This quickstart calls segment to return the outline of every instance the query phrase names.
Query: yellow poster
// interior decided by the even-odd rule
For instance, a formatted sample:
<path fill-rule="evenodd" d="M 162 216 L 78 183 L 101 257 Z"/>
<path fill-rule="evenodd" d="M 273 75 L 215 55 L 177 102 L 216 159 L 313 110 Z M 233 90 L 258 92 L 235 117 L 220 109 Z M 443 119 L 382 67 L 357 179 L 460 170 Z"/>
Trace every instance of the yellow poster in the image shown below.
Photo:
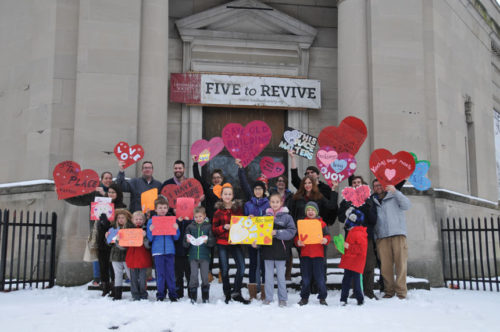
<path fill-rule="evenodd" d="M 257 245 L 272 245 L 272 235 L 274 220 L 274 216 L 253 217 L 251 218 L 247 216 L 232 216 L 231 221 L 231 227 L 229 233 L 229 244 L 252 244 L 255 240 Z"/>

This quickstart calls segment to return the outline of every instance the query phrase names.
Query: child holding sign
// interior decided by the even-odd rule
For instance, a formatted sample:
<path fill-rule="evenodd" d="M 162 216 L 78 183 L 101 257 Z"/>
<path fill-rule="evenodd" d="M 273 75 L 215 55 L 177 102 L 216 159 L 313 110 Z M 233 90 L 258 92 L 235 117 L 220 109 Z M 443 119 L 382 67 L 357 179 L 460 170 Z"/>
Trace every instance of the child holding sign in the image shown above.
<path fill-rule="evenodd" d="M 163 301 L 166 295 L 165 288 L 165 284 L 168 289 L 169 298 L 172 302 L 176 302 L 177 298 L 175 280 L 175 267 L 174 263 L 175 257 L 175 251 L 174 240 L 179 240 L 180 233 L 177 224 L 173 224 L 173 228 L 176 229 L 176 235 L 154 235 L 152 234 L 154 227 L 152 218 L 148 220 L 147 229 L 147 238 L 151 243 L 152 253 L 156 268 L 157 282 L 157 294 L 156 296 L 158 301 Z M 168 201 L 161 195 L 155 202 L 155 207 L 156 215 L 161 217 L 166 216 L 169 210 Z"/>
<path fill-rule="evenodd" d="M 305 244 L 303 240 L 298 236 L 296 236 L 295 241 L 296 246 L 301 248 L 300 252 L 301 258 L 300 266 L 302 277 L 301 299 L 298 304 L 302 306 L 308 304 L 308 299 L 310 294 L 311 282 L 313 277 L 317 284 L 318 288 L 318 296 L 321 305 L 327 305 L 326 299 L 327 293 L 325 281 L 325 272 L 324 249 L 330 241 L 330 235 L 326 224 L 319 216 L 319 211 L 318 204 L 310 200 L 305 207 L 306 220 L 309 219 L 319 220 L 321 224 L 323 236 L 320 244 Z"/>
<path fill-rule="evenodd" d="M 151 257 L 151 253 L 149 249 L 149 243 L 146 236 L 146 231 L 143 230 L 144 236 L 143 245 L 139 247 L 129 247 L 127 251 L 126 260 L 126 264 L 130 271 L 131 289 L 132 299 L 135 301 L 148 298 L 146 279 L 147 268 L 152 267 Z M 145 215 L 140 211 L 135 211 L 132 216 L 132 221 L 136 228 L 143 228 L 145 221 Z"/>
<path fill-rule="evenodd" d="M 263 304 L 269 304 L 273 301 L 274 289 L 274 269 L 276 266 L 276 273 L 278 285 L 278 298 L 280 307 L 286 307 L 287 295 L 285 276 L 285 266 L 286 260 L 291 254 L 292 240 L 296 232 L 296 228 L 293 219 L 288 213 L 288 209 L 283 204 L 280 193 L 276 192 L 270 195 L 270 208 L 266 211 L 267 215 L 274 216 L 274 224 L 272 233 L 273 239 L 271 246 L 261 246 L 261 252 L 265 265 L 265 290 L 266 298 Z"/>
<path fill-rule="evenodd" d="M 192 303 L 196 303 L 197 297 L 197 289 L 199 285 L 198 274 L 199 269 L 202 281 L 201 290 L 203 303 L 207 303 L 209 300 L 209 288 L 210 286 L 208 278 L 211 249 L 215 244 L 215 239 L 212 232 L 212 226 L 206 216 L 205 208 L 201 207 L 196 207 L 194 210 L 194 223 L 191 223 L 186 229 L 186 235 L 184 238 L 184 247 L 188 249 L 188 253 L 191 273 L 188 287 L 189 296 Z"/>
<path fill-rule="evenodd" d="M 113 300 L 121 300 L 122 298 L 123 277 L 124 271 L 130 280 L 130 273 L 125 261 L 126 260 L 127 248 L 123 247 L 119 245 L 119 236 L 117 235 L 115 242 L 111 244 L 110 260 L 114 271 L 115 278 L 114 285 Z M 132 228 L 133 224 L 131 222 L 131 214 L 128 210 L 124 209 L 116 209 L 115 212 L 115 223 L 114 228 L 121 229 Z"/>

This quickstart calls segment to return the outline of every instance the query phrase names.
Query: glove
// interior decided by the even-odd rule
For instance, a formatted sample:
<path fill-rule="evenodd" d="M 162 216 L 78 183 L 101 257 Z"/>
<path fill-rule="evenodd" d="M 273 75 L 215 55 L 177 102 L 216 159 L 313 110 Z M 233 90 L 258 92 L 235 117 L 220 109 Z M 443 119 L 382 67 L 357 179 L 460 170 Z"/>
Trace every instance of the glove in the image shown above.
<path fill-rule="evenodd" d="M 355 223 L 357 220 L 357 215 L 353 213 L 349 215 L 348 218 L 349 220 Z"/>

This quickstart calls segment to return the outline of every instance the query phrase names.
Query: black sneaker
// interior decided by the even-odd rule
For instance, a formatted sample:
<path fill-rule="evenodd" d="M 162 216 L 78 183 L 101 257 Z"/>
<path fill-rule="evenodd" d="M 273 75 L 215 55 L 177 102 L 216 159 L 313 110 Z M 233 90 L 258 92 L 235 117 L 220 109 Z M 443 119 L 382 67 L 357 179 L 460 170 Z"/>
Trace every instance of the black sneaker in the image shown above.
<path fill-rule="evenodd" d="M 320 305 L 328 306 L 328 305 L 325 299 L 320 299 L 319 304 L 320 302 Z"/>
<path fill-rule="evenodd" d="M 302 299 L 297 303 L 301 306 L 303 306 L 308 304 L 308 299 L 304 298 L 300 298 Z"/>
<path fill-rule="evenodd" d="M 178 302 L 178 299 L 176 298 L 170 298 L 170 301 L 173 302 Z"/>
<path fill-rule="evenodd" d="M 357 303 L 359 306 L 364 304 L 364 300 L 358 300 Z"/>
<path fill-rule="evenodd" d="M 227 295 L 225 298 L 225 303 L 228 304 L 231 300 L 231 296 Z"/>
<path fill-rule="evenodd" d="M 341 301 L 341 305 L 343 306 L 347 306 L 347 301 Z"/>
<path fill-rule="evenodd" d="M 243 298 L 241 294 L 237 294 L 232 297 L 233 300 L 244 304 L 249 304 L 250 302 L 250 301 Z"/>

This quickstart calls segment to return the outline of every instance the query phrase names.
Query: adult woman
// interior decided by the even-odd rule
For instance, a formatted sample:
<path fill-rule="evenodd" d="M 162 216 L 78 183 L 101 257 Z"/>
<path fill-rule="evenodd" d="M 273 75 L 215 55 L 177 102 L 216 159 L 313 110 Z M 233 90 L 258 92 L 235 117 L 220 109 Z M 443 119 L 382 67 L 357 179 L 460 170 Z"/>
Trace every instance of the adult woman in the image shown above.
<path fill-rule="evenodd" d="M 276 178 L 275 186 L 270 188 L 270 190 L 269 190 L 271 194 L 275 192 L 279 193 L 281 197 L 283 205 L 284 206 L 288 206 L 289 200 L 293 197 L 293 193 L 288 189 L 288 180 L 286 176 L 282 175 L 280 175 L 280 176 Z"/>

